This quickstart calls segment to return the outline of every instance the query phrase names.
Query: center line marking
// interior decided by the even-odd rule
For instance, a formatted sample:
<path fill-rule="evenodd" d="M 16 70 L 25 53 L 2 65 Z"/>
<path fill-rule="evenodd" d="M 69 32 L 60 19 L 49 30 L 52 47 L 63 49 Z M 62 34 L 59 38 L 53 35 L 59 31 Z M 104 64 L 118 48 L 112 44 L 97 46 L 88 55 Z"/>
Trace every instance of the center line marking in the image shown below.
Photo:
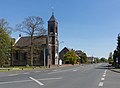
<path fill-rule="evenodd" d="M 103 82 L 100 82 L 98 86 L 103 86 Z"/>
<path fill-rule="evenodd" d="M 108 70 L 105 70 L 105 74 L 107 71 Z"/>
<path fill-rule="evenodd" d="M 72 71 L 78 71 L 76 69 Z"/>
<path fill-rule="evenodd" d="M 42 71 L 35 71 L 37 73 Z"/>
<path fill-rule="evenodd" d="M 106 73 L 103 74 L 106 75 Z"/>
<path fill-rule="evenodd" d="M 28 72 L 24 73 L 20 73 L 23 74 L 31 74 Z"/>
<path fill-rule="evenodd" d="M 103 75 L 104 78 L 106 75 Z"/>
<path fill-rule="evenodd" d="M 11 75 L 7 75 L 10 76 L 15 76 L 19 74 L 9 74 Z"/>
<path fill-rule="evenodd" d="M 105 80 L 105 78 L 101 78 L 101 80 Z"/>
<path fill-rule="evenodd" d="M 44 85 L 44 84 L 37 80 L 32 77 L 28 77 L 40 85 Z"/>
<path fill-rule="evenodd" d="M 73 71 L 75 68 L 73 69 L 61 70 L 48 73 L 49 74 L 59 73 L 62 72 Z M 78 68 L 76 68 L 76 69 L 77 69 Z"/>

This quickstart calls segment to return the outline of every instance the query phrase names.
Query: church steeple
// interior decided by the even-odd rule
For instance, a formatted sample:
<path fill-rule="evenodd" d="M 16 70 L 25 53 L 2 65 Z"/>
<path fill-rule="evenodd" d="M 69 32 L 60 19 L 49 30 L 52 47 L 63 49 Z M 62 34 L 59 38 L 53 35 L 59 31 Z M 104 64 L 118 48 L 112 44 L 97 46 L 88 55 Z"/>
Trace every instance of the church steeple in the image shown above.
<path fill-rule="evenodd" d="M 49 20 L 50 21 L 56 21 L 57 23 L 57 21 L 54 15 L 54 11 L 52 11 L 52 15 Z"/>
<path fill-rule="evenodd" d="M 52 65 L 58 65 L 58 23 L 54 15 L 54 13 L 52 10 L 52 15 L 49 20 L 48 23 L 48 43 L 49 47 L 48 45 L 49 52 L 50 56 L 49 54 L 50 61 Z"/>

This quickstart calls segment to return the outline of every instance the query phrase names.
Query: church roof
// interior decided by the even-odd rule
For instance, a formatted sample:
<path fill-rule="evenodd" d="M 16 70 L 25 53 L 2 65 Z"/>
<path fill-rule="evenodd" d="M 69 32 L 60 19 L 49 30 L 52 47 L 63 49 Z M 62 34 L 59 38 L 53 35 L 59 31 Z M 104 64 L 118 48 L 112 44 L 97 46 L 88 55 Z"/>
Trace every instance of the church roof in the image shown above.
<path fill-rule="evenodd" d="M 30 36 L 27 36 L 23 37 L 19 38 L 19 39 L 15 44 L 15 46 L 19 47 L 23 47 L 30 46 L 31 42 L 31 40 Z M 34 40 L 33 40 L 35 44 L 40 44 L 38 45 L 42 44 L 46 44 L 47 40 L 46 41 L 47 37 L 48 36 L 34 36 Z"/>
<path fill-rule="evenodd" d="M 55 17 L 53 13 L 49 20 L 50 21 L 56 21 L 57 22 L 56 18 Z"/>

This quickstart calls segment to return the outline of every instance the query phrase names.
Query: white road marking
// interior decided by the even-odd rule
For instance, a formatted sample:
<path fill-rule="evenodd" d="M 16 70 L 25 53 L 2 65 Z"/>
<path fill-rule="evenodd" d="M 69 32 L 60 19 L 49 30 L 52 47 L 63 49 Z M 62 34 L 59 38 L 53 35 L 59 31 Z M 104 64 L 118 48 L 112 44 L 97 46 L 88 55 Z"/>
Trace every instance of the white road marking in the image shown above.
<path fill-rule="evenodd" d="M 102 73 L 105 75 L 106 75 L 106 73 Z"/>
<path fill-rule="evenodd" d="M 77 69 L 76 69 L 72 71 L 77 71 Z"/>
<path fill-rule="evenodd" d="M 0 84 L 8 84 L 17 83 L 30 82 L 34 80 L 21 80 L 19 81 L 12 81 L 4 82 L 0 82 Z M 59 78 L 50 78 L 38 79 L 36 80 L 54 80 L 63 79 L 61 77 Z"/>
<path fill-rule="evenodd" d="M 56 79 L 62 79 L 62 77 L 58 77 L 60 78 L 52 78 L 40 79 L 37 80 L 56 80 L 54 79 L 58 80 Z"/>
<path fill-rule="evenodd" d="M 47 73 L 50 74 L 58 73 L 62 72 L 71 71 L 73 69 L 68 69 L 70 70 L 64 70 L 53 72 Z"/>
<path fill-rule="evenodd" d="M 105 78 L 101 78 L 102 81 L 106 79 Z"/>
<path fill-rule="evenodd" d="M 40 71 L 34 71 L 37 73 L 38 72 L 42 72 Z"/>
<path fill-rule="evenodd" d="M 103 75 L 104 78 L 106 75 Z"/>
<path fill-rule="evenodd" d="M 30 72 L 25 72 L 27 73 L 20 73 L 23 74 L 30 74 Z"/>
<path fill-rule="evenodd" d="M 101 81 L 104 81 L 105 79 L 106 74 L 107 70 L 105 70 L 102 76 L 103 76 L 101 79 Z M 99 86 L 98 84 L 99 87 L 103 86 L 104 82 L 99 82 Z"/>
<path fill-rule="evenodd" d="M 55 71 L 59 71 L 57 70 L 52 70 Z"/>
<path fill-rule="evenodd" d="M 28 77 L 40 85 L 45 85 L 36 79 L 32 77 Z"/>
<path fill-rule="evenodd" d="M 103 82 L 100 82 L 98 86 L 103 86 Z"/>
<path fill-rule="evenodd" d="M 108 70 L 105 70 L 105 74 L 107 71 Z"/>
<path fill-rule="evenodd" d="M 19 74 L 9 74 L 11 75 L 7 75 L 10 76 L 15 76 Z"/>
<path fill-rule="evenodd" d="M 33 80 L 22 80 L 20 81 L 14 81 L 4 82 L 0 82 L 0 84 L 6 84 L 17 83 L 28 82 Z"/>
<path fill-rule="evenodd" d="M 62 70 L 61 70 L 48 73 L 48 74 L 52 74 L 57 73 L 69 71 L 73 71 L 75 68 L 72 69 Z M 77 68 L 76 67 L 76 69 L 77 69 Z"/>

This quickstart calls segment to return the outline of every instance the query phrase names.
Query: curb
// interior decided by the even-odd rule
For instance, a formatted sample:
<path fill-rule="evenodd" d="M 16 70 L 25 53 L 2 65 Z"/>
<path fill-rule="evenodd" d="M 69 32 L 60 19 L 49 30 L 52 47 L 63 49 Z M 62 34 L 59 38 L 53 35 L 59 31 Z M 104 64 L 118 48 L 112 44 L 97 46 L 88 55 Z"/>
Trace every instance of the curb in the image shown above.
<path fill-rule="evenodd" d="M 108 69 L 114 72 L 120 73 L 120 71 L 118 71 L 114 69 Z"/>

